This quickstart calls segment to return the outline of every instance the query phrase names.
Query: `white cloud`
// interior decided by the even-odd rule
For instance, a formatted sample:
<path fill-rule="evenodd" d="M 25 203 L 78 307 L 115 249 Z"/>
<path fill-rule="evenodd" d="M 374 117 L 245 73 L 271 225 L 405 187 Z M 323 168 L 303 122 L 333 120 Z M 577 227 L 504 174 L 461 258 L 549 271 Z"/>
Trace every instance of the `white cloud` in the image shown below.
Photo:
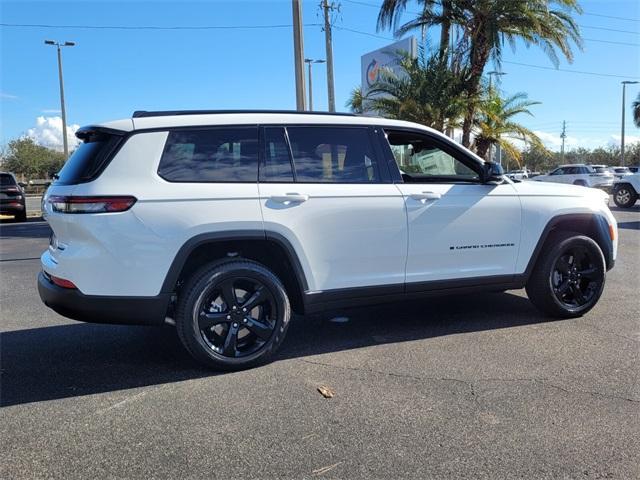
<path fill-rule="evenodd" d="M 59 109 L 44 109 L 40 111 L 43 113 L 53 113 L 60 114 L 61 112 L 61 110 Z"/>
<path fill-rule="evenodd" d="M 626 135 L 625 133 L 625 146 L 636 143 L 640 142 L 640 136 L 630 135 Z M 616 134 L 609 136 L 609 144 L 615 146 L 620 146 L 621 142 L 621 136 L 619 135 L 614 135 Z"/>
<path fill-rule="evenodd" d="M 0 92 L 0 99 L 13 100 L 17 99 L 18 98 L 17 96 L 2 92 Z"/>
<path fill-rule="evenodd" d="M 64 150 L 63 149 L 62 120 L 60 116 L 49 117 L 39 116 L 36 120 L 36 126 L 27 130 L 25 136 L 33 139 L 37 144 L 60 151 Z M 67 125 L 67 138 L 70 151 L 80 142 L 75 136 L 75 133 L 78 129 L 80 125 Z"/>

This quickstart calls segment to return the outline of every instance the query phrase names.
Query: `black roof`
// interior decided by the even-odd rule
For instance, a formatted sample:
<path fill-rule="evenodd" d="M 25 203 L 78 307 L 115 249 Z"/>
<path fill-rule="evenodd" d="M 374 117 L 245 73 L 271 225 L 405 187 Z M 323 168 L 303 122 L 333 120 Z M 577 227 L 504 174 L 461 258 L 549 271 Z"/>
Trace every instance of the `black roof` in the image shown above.
<path fill-rule="evenodd" d="M 349 116 L 356 116 L 355 114 L 342 112 L 303 111 L 289 110 L 181 110 L 159 111 L 148 111 L 141 110 L 137 111 L 134 111 L 132 117 L 134 118 L 183 115 L 219 114 L 239 114 L 243 113 L 250 114 L 262 114 L 266 113 L 289 114 L 324 115 Z"/>

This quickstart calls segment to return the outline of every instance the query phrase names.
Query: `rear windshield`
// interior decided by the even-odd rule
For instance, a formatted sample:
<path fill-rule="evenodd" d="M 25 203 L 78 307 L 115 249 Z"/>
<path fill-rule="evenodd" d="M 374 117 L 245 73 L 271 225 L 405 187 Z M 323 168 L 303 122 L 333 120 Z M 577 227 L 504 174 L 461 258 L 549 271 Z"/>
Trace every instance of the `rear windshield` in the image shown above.
<path fill-rule="evenodd" d="M 122 137 L 115 135 L 97 133 L 89 136 L 82 144 L 80 144 L 70 157 L 57 175 L 55 184 L 70 185 L 88 182 L 95 179 L 100 174 L 111 158 L 111 156 Z"/>
<path fill-rule="evenodd" d="M 7 174 L 0 174 L 0 186 L 12 186 L 16 185 L 16 183 L 14 179 L 11 175 Z"/>

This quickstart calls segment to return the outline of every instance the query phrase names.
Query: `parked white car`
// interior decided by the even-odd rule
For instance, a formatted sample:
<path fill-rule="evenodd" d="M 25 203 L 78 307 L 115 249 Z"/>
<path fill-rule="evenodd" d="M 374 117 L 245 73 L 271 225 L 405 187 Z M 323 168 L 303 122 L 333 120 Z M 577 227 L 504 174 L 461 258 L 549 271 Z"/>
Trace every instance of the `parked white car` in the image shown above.
<path fill-rule="evenodd" d="M 608 171 L 612 173 L 616 179 L 623 178 L 629 175 L 633 175 L 633 172 L 627 167 L 622 166 L 618 166 L 616 167 L 610 167 L 609 166 Z"/>
<path fill-rule="evenodd" d="M 609 189 L 613 186 L 614 177 L 612 173 L 607 171 L 606 166 L 596 165 L 574 164 L 560 166 L 546 175 L 541 175 L 531 178 L 535 181 L 571 184 L 581 186 L 602 188 L 603 189 Z"/>
<path fill-rule="evenodd" d="M 530 301 L 546 315 L 560 319 L 583 315 L 595 305 L 604 289 L 606 273 L 614 264 L 618 245 L 617 224 L 600 190 L 508 180 L 498 165 L 485 161 L 437 131 L 409 122 L 349 115 L 282 112 L 135 112 L 133 118 L 80 128 L 76 134 L 83 141 L 46 192 L 44 214 L 54 233 L 44 254 L 37 287 L 44 303 L 62 315 L 85 322 L 174 324 L 185 348 L 201 363 L 219 369 L 243 369 L 268 360 L 285 338 L 292 311 L 302 315 L 329 309 L 446 294 L 456 295 L 459 303 L 471 292 L 526 288 Z"/>
<path fill-rule="evenodd" d="M 529 177 L 529 172 L 526 168 L 524 169 L 508 171 L 506 174 L 510 179 L 515 180 L 521 180 L 528 179 Z"/>
<path fill-rule="evenodd" d="M 633 207 L 640 196 L 640 173 L 634 173 L 636 174 L 627 175 L 622 178 L 615 181 L 613 187 L 613 198 L 616 205 L 621 208 L 629 208 Z"/>

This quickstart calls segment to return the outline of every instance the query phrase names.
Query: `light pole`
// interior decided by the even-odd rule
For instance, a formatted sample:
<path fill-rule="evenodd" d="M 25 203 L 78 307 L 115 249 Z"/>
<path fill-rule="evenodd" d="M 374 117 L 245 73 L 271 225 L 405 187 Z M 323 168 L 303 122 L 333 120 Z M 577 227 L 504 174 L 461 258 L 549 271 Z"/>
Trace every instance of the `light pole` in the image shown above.
<path fill-rule="evenodd" d="M 70 47 L 75 46 L 75 42 L 65 41 L 64 43 L 56 42 L 49 40 L 45 40 L 45 45 L 53 45 L 57 47 L 57 53 L 58 67 L 60 91 L 61 106 L 62 124 L 63 146 L 64 150 L 65 160 L 67 159 L 69 154 L 68 150 L 67 129 L 66 115 L 64 93 L 64 89 L 62 67 L 61 47 Z"/>
<path fill-rule="evenodd" d="M 325 60 L 318 60 L 307 58 L 305 58 L 304 61 L 308 66 L 308 77 L 309 81 L 308 85 L 309 93 L 308 91 L 309 101 L 309 111 L 313 111 L 312 87 L 312 63 L 325 63 Z"/>
<path fill-rule="evenodd" d="M 622 81 L 622 115 L 621 138 L 621 165 L 624 166 L 625 164 L 624 153 L 625 155 L 625 107 L 626 109 L 625 101 L 626 85 L 631 84 L 636 84 L 640 83 L 640 82 L 636 81 Z"/>
<path fill-rule="evenodd" d="M 496 71 L 491 71 L 486 74 L 489 76 L 489 90 L 491 90 L 492 86 L 492 79 L 494 75 L 499 77 L 507 74 L 506 72 Z"/>
<path fill-rule="evenodd" d="M 296 109 L 299 111 L 305 111 L 305 92 L 304 69 L 304 51 L 302 25 L 302 0 L 292 0 L 293 28 L 294 52 L 295 79 L 296 91 Z"/>

